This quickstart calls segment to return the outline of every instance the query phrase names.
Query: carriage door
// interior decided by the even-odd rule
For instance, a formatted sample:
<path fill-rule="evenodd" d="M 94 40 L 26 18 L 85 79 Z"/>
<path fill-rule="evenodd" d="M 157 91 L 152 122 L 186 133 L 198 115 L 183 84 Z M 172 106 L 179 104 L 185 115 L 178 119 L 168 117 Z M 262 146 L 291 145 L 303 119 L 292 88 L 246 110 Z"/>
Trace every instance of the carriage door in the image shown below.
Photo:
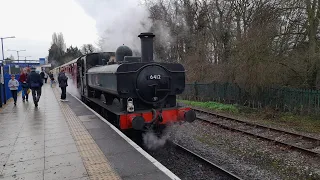
<path fill-rule="evenodd" d="M 80 92 L 83 97 L 85 94 L 84 90 L 85 88 L 84 81 L 85 83 L 84 79 L 85 75 L 85 68 L 84 66 L 85 64 L 83 59 L 82 58 L 80 62 L 81 66 L 80 64 L 79 69 L 80 79 L 81 85 L 80 89 L 81 88 Z"/>

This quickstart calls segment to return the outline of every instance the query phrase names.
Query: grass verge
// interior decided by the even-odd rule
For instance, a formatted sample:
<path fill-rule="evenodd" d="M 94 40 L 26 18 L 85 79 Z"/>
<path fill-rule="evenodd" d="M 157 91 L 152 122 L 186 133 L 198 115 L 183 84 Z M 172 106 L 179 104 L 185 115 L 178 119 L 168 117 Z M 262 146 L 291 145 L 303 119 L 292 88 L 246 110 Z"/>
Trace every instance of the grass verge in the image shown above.
<path fill-rule="evenodd" d="M 298 115 L 291 113 L 287 113 L 279 112 L 269 109 L 254 109 L 237 105 L 233 105 L 220 103 L 216 102 L 203 102 L 183 100 L 178 100 L 178 102 L 194 107 L 198 107 L 226 114 L 235 116 L 237 118 L 241 119 L 245 118 L 247 120 L 251 121 L 258 122 L 265 125 L 269 125 L 277 127 L 281 127 L 287 129 L 292 129 L 296 131 L 311 133 L 320 133 L 320 115 Z"/>
<path fill-rule="evenodd" d="M 235 114 L 239 113 L 239 109 L 234 105 L 224 104 L 216 102 L 211 102 L 213 101 L 207 102 L 199 102 L 195 101 L 179 100 L 179 102 L 184 103 L 184 104 L 193 106 L 198 107 L 205 108 L 218 111 L 225 112 L 230 112 Z"/>

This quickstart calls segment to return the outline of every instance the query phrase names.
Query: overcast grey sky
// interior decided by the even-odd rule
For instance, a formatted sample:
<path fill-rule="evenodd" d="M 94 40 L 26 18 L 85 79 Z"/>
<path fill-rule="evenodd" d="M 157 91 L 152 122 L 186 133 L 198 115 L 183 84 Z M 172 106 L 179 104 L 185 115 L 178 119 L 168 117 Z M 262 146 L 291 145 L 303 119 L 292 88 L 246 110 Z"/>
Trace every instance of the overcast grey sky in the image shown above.
<path fill-rule="evenodd" d="M 105 38 L 103 42 L 102 47 L 104 51 L 115 51 L 117 47 L 122 46 L 120 45 L 124 44 L 135 50 L 140 50 L 140 40 L 137 36 L 142 32 L 148 31 L 151 26 L 151 22 L 148 18 L 149 16 L 149 12 L 145 5 L 142 4 L 143 0 L 76 0 L 89 16 L 96 20 L 96 27 L 99 37 Z"/>
<path fill-rule="evenodd" d="M 47 56 L 50 45 L 53 32 L 63 32 L 67 47 L 71 45 L 81 46 L 83 44 L 88 43 L 95 44 L 98 40 L 98 35 L 96 23 L 96 19 L 75 0 L 0 0 L 0 5 L 1 9 L 0 14 L 1 20 L 0 33 L 0 37 L 15 36 L 17 37 L 14 39 L 4 39 L 4 49 L 5 57 L 9 57 L 11 54 L 17 59 L 16 52 L 6 51 L 9 49 L 17 50 L 26 49 L 26 52 L 20 52 L 20 56 L 32 56 L 32 59 L 36 59 Z M 1 53 L 0 59 L 2 59 L 2 55 Z M 24 59 L 23 57 L 19 59 Z"/>

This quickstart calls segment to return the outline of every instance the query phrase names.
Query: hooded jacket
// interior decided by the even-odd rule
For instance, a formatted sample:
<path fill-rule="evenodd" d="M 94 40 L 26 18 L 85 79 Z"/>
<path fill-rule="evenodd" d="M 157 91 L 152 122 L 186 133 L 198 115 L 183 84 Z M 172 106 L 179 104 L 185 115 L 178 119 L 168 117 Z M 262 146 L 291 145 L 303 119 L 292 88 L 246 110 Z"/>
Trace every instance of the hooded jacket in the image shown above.
<path fill-rule="evenodd" d="M 68 85 L 67 80 L 68 82 L 68 79 L 65 74 L 64 72 L 60 72 L 58 76 L 59 87 L 67 87 Z"/>
<path fill-rule="evenodd" d="M 21 73 L 19 78 L 19 82 L 23 83 L 27 81 L 27 74 L 25 73 Z"/>
<path fill-rule="evenodd" d="M 27 82 L 30 88 L 38 88 L 42 87 L 43 83 L 42 78 L 41 80 L 40 74 L 36 73 L 35 71 L 31 71 L 31 72 L 27 77 Z"/>

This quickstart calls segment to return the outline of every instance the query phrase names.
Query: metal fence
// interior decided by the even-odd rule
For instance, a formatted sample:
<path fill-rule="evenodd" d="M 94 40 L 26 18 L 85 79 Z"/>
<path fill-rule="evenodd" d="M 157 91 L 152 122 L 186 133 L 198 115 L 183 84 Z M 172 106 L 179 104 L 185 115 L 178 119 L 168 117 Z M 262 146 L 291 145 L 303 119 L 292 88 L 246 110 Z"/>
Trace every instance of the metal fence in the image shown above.
<path fill-rule="evenodd" d="M 21 72 L 21 68 L 36 66 L 39 66 L 39 63 L 35 63 L 31 62 L 27 63 L 23 63 L 19 62 L 21 63 L 11 63 L 3 66 L 3 69 L 5 74 L 11 72 L 13 74 L 19 74 Z M 9 70 L 10 67 L 10 72 Z"/>
<path fill-rule="evenodd" d="M 267 107 L 279 110 L 284 112 L 307 113 L 313 113 L 320 114 L 320 91 L 316 90 L 308 90 L 296 89 L 284 87 L 259 87 L 246 89 L 241 87 L 236 84 L 228 83 L 223 83 L 215 82 L 208 84 L 200 84 L 196 83 L 192 84 L 187 84 L 184 93 L 179 97 L 186 100 L 209 101 L 214 101 L 232 104 L 237 104 L 254 108 L 263 108 Z"/>
<path fill-rule="evenodd" d="M 11 92 L 8 86 L 8 83 L 11 78 L 12 77 L 8 74 L 4 74 L 4 86 L 6 94 L 6 100 L 10 99 L 12 97 Z M 4 93 L 3 89 L 4 91 L 3 86 L 0 90 L 1 91 L 0 94 L 2 96 L 1 100 L 2 98 L 2 105 L 4 102 Z M 18 80 L 20 76 L 20 74 L 16 74 L 15 77 Z M 19 85 L 18 92 L 21 91 L 21 86 L 20 87 Z"/>

